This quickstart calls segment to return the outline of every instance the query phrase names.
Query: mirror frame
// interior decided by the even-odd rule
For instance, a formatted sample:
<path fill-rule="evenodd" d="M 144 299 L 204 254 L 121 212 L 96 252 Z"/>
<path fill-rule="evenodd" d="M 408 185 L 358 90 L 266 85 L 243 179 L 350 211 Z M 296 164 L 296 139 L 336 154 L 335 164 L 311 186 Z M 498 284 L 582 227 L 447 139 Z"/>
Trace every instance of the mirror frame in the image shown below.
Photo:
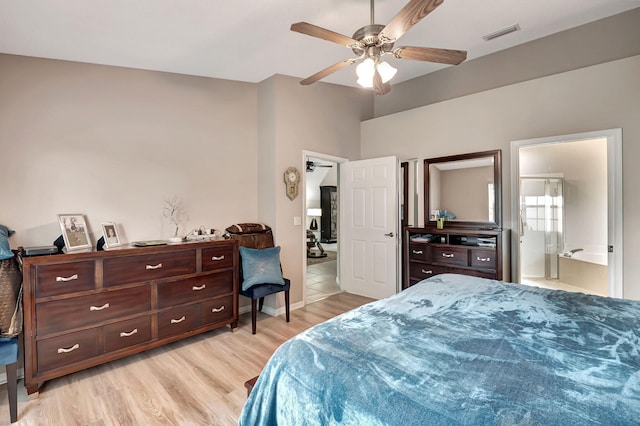
<path fill-rule="evenodd" d="M 476 159 L 491 157 L 493 159 L 494 171 L 494 203 L 495 221 L 460 221 L 454 220 L 445 222 L 445 228 L 469 228 L 492 229 L 498 229 L 502 227 L 502 178 L 501 155 L 501 150 L 487 151 L 447 156 L 428 159 L 424 159 L 424 218 L 425 226 L 430 227 L 436 227 L 436 221 L 430 219 L 430 213 L 431 209 L 429 205 L 430 191 L 429 183 L 430 165 L 433 164 Z"/>

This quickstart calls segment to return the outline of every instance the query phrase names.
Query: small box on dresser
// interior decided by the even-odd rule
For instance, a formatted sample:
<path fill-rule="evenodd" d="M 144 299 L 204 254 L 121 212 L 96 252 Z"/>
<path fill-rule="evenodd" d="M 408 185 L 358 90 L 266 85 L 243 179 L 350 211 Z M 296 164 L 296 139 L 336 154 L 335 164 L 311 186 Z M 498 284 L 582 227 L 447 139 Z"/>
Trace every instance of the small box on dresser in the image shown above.
<path fill-rule="evenodd" d="M 29 395 L 36 393 L 42 382 L 227 325 L 234 329 L 238 327 L 238 249 L 236 240 L 225 240 L 139 248 L 135 247 L 37 257 L 24 257 L 23 262 L 25 361 L 25 385 Z"/>

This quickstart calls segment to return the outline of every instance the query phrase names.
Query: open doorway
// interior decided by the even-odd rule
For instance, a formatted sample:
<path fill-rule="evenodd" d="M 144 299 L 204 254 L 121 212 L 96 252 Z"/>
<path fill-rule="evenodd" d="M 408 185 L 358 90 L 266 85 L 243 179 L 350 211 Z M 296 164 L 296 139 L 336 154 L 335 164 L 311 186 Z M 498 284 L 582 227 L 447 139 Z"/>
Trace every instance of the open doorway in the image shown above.
<path fill-rule="evenodd" d="M 514 281 L 535 286 L 617 297 L 622 297 L 622 245 L 621 198 L 621 131 L 617 129 L 604 131 L 512 142 L 512 163 L 513 261 Z"/>
<path fill-rule="evenodd" d="M 306 274 L 305 303 L 312 303 L 337 293 L 341 291 L 338 278 L 338 201 L 338 167 L 337 163 L 325 157 L 319 156 L 306 156 L 305 179 L 306 211 Z"/>

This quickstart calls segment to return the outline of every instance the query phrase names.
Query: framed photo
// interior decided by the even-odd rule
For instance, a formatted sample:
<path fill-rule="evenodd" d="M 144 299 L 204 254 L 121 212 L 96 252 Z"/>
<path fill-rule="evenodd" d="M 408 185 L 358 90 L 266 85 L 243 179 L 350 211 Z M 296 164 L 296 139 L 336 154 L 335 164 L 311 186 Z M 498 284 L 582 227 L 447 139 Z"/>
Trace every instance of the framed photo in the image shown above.
<path fill-rule="evenodd" d="M 101 223 L 105 245 L 106 250 L 107 249 L 122 245 L 122 243 L 118 234 L 116 224 L 112 222 L 103 222 Z"/>
<path fill-rule="evenodd" d="M 92 247 L 84 214 L 57 214 L 58 219 L 67 251 L 77 250 L 90 248 Z"/>

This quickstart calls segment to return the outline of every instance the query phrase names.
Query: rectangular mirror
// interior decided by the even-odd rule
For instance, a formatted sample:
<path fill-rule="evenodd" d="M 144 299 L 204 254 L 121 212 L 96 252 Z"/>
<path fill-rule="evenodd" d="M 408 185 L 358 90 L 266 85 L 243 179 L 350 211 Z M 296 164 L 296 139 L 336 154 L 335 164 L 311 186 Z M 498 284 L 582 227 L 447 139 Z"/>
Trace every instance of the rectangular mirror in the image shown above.
<path fill-rule="evenodd" d="M 502 205 L 501 200 L 501 150 L 481 152 L 441 157 L 424 160 L 425 216 L 425 226 L 436 226 L 436 220 L 438 216 L 445 216 L 445 227 L 475 227 L 487 229 L 501 228 Z"/>

